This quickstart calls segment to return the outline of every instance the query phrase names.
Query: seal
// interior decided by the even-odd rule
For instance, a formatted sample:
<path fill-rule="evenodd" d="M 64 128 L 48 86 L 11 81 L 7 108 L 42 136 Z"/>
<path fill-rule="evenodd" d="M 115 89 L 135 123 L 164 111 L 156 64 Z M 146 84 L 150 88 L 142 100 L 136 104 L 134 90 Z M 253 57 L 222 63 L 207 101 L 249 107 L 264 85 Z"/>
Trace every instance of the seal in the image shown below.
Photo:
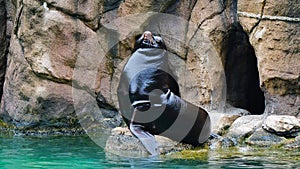
<path fill-rule="evenodd" d="M 124 67 L 118 88 L 118 97 L 120 110 L 123 118 L 130 130 L 142 143 L 151 155 L 158 155 L 157 144 L 153 135 L 160 135 L 165 136 L 173 140 L 198 146 L 203 143 L 209 138 L 211 129 L 210 117 L 206 111 L 202 108 L 192 104 L 186 101 L 181 98 L 176 76 L 172 73 L 175 72 L 170 68 L 165 44 L 161 37 L 153 35 L 150 31 L 146 31 L 142 35 L 136 42 L 133 54 Z"/>

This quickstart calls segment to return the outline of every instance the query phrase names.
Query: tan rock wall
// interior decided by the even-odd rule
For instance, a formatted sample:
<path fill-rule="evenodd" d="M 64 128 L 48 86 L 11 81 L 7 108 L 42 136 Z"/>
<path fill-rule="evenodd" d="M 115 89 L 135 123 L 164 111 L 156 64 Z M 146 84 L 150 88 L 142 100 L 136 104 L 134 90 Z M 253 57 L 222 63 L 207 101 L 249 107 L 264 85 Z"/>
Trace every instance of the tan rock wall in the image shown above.
<path fill-rule="evenodd" d="M 134 38 L 146 29 L 160 33 L 165 40 L 168 48 L 172 55 L 172 66 L 178 67 L 176 74 L 179 78 L 179 82 L 182 88 L 182 94 L 184 98 L 211 111 L 223 112 L 225 108 L 226 94 L 226 87 L 224 69 L 226 58 L 232 49 L 228 49 L 230 31 L 234 31 L 238 20 L 249 37 L 249 40 L 254 49 L 257 58 L 260 86 L 263 90 L 266 98 L 267 112 L 279 114 L 299 115 L 299 70 L 299 10 L 297 1 L 240 0 L 222 1 L 213 0 L 155 1 L 146 1 L 130 0 L 126 1 L 90 0 L 69 1 L 47 0 L 43 1 L 33 0 L 11 0 L 6 3 L 6 13 L 0 8 L 0 15 L 8 15 L 7 20 L 0 19 L 6 25 L 0 28 L 2 44 L 4 35 L 11 36 L 8 56 L 3 54 L 4 49 L 0 49 L 0 57 L 4 56 L 8 58 L 6 76 L 1 104 L 1 115 L 8 121 L 21 128 L 42 126 L 49 127 L 64 127 L 69 128 L 80 127 L 76 117 L 76 105 L 75 101 L 80 95 L 74 96 L 74 88 L 78 89 L 83 98 L 91 99 L 91 102 L 96 102 L 96 95 L 100 92 L 104 97 L 109 107 L 117 107 L 117 102 L 115 89 L 118 83 L 118 74 L 132 50 Z M 93 120 L 101 118 L 101 111 L 95 111 L 94 107 L 90 108 L 85 105 L 80 112 L 92 112 L 98 116 Z M 78 99 L 81 105 L 89 100 Z M 164 12 L 159 15 L 144 12 Z M 239 45 L 239 50 L 243 50 L 243 45 Z M 244 40 L 249 44 L 247 40 L 242 32 Z M 2 31 L 4 27 L 7 32 Z M 246 69 L 241 68 L 241 72 Z"/>
<path fill-rule="evenodd" d="M 299 115 L 300 109 L 300 95 L 300 86 L 299 82 L 300 76 L 300 68 L 299 37 L 300 33 L 299 2 L 295 1 L 274 1 L 270 0 L 260 1 L 245 1 L 241 0 L 239 3 L 239 18 L 241 23 L 248 32 L 250 37 L 250 41 L 254 48 L 257 58 L 261 86 L 265 93 L 266 98 L 267 112 L 270 113 L 280 114 Z M 247 4 L 257 4 L 257 6 L 252 6 Z"/>
<path fill-rule="evenodd" d="M 6 74 L 6 83 L 4 87 L 3 102 L 1 102 L 1 112 L 6 116 L 6 121 L 10 121 L 19 129 L 33 128 L 37 129 L 58 128 L 75 128 L 80 127 L 74 108 L 72 90 L 72 77 L 77 57 L 90 57 L 91 59 L 87 59 L 84 66 L 88 65 L 90 60 L 96 57 L 99 52 L 97 49 L 97 34 L 93 30 L 89 22 L 96 18 L 91 17 L 90 11 L 82 10 L 89 13 L 85 15 L 78 9 L 78 14 L 74 8 L 66 3 L 59 8 L 54 5 L 58 4 L 54 2 L 50 4 L 34 1 L 19 1 L 18 9 L 16 11 L 16 16 L 10 46 L 10 51 L 8 55 L 8 66 Z M 97 19 L 99 14 L 94 14 Z M 75 16 L 80 15 L 80 17 Z"/>

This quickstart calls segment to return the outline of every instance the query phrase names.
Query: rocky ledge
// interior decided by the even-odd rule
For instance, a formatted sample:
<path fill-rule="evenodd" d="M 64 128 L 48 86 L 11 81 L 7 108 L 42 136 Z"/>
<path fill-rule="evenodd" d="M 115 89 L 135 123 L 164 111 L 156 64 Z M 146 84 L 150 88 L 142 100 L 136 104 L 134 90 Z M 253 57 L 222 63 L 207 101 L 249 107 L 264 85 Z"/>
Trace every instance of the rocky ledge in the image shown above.
<path fill-rule="evenodd" d="M 135 137 L 131 133 L 128 128 L 122 127 L 118 127 L 114 129 L 113 129 L 110 137 L 108 138 L 105 150 L 112 153 L 125 156 L 138 157 L 148 156 L 149 155 L 147 151 L 139 140 Z M 192 149 L 191 145 L 179 143 L 168 138 L 161 136 L 156 135 L 155 138 L 158 144 L 158 149 L 160 153 L 161 154 L 165 154 L 170 152 L 179 151 L 190 149 Z"/>
<path fill-rule="evenodd" d="M 166 154 L 176 152 L 184 152 L 188 154 L 195 151 L 195 149 L 212 150 L 222 149 L 232 147 L 265 147 L 272 148 L 295 149 L 300 149 L 300 120 L 293 116 L 269 115 L 271 116 L 255 115 L 249 115 L 245 116 L 229 115 L 228 114 L 221 117 L 217 125 L 213 127 L 214 132 L 219 135 L 219 137 L 211 138 L 201 147 L 193 147 L 189 145 L 176 142 L 161 136 L 155 136 L 159 146 L 159 150 L 161 154 Z M 105 149 L 108 152 L 125 156 L 147 156 L 148 154 L 146 150 L 138 139 L 132 135 L 128 128 L 118 127 L 113 129 L 111 135 L 107 141 Z"/>

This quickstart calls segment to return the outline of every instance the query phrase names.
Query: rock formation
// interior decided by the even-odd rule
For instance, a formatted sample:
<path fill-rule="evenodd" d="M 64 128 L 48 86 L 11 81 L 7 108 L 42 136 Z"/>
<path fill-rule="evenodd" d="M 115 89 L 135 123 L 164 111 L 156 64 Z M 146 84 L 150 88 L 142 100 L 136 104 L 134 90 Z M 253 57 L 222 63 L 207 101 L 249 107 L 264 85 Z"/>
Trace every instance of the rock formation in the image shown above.
<path fill-rule="evenodd" d="M 269 0 L 231 0 L 227 1 L 207 0 L 158 1 L 120 0 L 81 0 L 75 1 L 43 0 L 0 0 L 0 91 L 1 97 L 0 120 L 2 126 L 8 125 L 17 130 L 26 131 L 30 130 L 39 131 L 43 130 L 52 131 L 81 131 L 81 125 L 88 131 L 102 131 L 104 127 L 113 128 L 121 125 L 116 96 L 116 88 L 122 67 L 130 55 L 135 37 L 147 29 L 161 34 L 172 56 L 172 66 L 176 66 L 183 97 L 190 102 L 204 107 L 211 112 L 225 113 L 232 109 L 225 110 L 227 104 L 239 108 L 245 109 L 252 114 L 279 115 L 288 115 L 300 118 L 300 73 L 299 40 L 300 14 L 299 1 Z M 245 125 L 250 121 L 262 125 L 263 116 L 246 117 Z M 250 135 L 245 130 L 237 135 Z M 253 134 L 254 128 L 249 128 L 249 132 Z M 272 130 L 266 123 L 267 130 Z"/>
<path fill-rule="evenodd" d="M 299 23 L 300 21 L 299 4 L 293 4 L 294 2 L 268 0 L 253 1 L 248 1 L 240 0 L 238 5 L 240 22 L 249 35 L 249 39 L 255 51 L 257 59 L 260 82 L 261 88 L 263 89 L 266 99 L 266 112 L 273 114 L 285 114 L 297 116 L 299 117 L 300 107 L 300 90 L 299 77 L 300 73 L 299 66 L 300 61 L 299 52 Z M 299 3 L 297 0 L 295 3 Z"/>

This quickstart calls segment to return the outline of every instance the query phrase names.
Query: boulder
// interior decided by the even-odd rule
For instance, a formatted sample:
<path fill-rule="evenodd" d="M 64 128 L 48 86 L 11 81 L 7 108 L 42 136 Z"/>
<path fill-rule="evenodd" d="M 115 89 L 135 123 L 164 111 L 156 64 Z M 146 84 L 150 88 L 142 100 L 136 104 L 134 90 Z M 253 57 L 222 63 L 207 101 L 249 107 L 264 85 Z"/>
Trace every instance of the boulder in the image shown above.
<path fill-rule="evenodd" d="M 122 156 L 137 157 L 149 156 L 149 154 L 140 141 L 135 137 L 131 133 L 128 128 L 116 127 L 118 128 L 113 129 L 110 136 L 107 141 L 106 143 L 105 150 L 108 152 L 120 155 Z M 158 144 L 159 153 L 164 154 L 172 152 L 185 150 L 193 148 L 192 147 L 192 146 L 184 144 L 179 143 L 171 140 L 165 137 L 156 135 L 155 138 Z"/>
<path fill-rule="evenodd" d="M 226 106 L 225 113 L 219 113 L 215 111 L 211 111 L 209 114 L 211 119 L 212 127 L 212 132 L 221 135 L 225 135 L 232 124 L 235 120 L 242 116 L 249 115 L 251 114 L 247 111 L 247 110 L 234 107 L 233 107 L 228 104 Z"/>
<path fill-rule="evenodd" d="M 299 135 L 300 131 L 300 120 L 294 116 L 280 115 L 269 115 L 264 121 L 262 125 L 263 129 L 264 129 L 269 132 L 282 136 L 289 137 L 295 137 Z"/>
<path fill-rule="evenodd" d="M 213 132 L 218 133 L 216 134 L 222 135 L 227 134 L 225 133 L 229 131 L 228 130 L 232 124 L 233 124 L 236 119 L 240 117 L 240 115 L 234 114 L 224 114 L 221 118 L 219 122 L 218 121 L 218 125 L 214 128 L 214 125 L 213 128 Z M 210 118 L 214 120 L 216 119 L 212 118 Z"/>
<path fill-rule="evenodd" d="M 228 137 L 236 139 L 239 141 L 244 139 L 248 137 L 253 134 L 256 130 L 256 129 L 261 128 L 261 127 L 263 120 L 263 116 L 261 115 L 250 115 L 248 116 L 243 116 L 235 120 L 229 129 L 228 133 L 225 135 Z"/>
<path fill-rule="evenodd" d="M 264 130 L 261 128 L 257 130 L 248 138 L 247 138 L 245 142 L 250 145 L 255 146 L 266 147 L 275 146 L 279 146 L 283 144 L 286 140 L 286 138 L 278 136 L 274 134 L 269 133 Z"/>

